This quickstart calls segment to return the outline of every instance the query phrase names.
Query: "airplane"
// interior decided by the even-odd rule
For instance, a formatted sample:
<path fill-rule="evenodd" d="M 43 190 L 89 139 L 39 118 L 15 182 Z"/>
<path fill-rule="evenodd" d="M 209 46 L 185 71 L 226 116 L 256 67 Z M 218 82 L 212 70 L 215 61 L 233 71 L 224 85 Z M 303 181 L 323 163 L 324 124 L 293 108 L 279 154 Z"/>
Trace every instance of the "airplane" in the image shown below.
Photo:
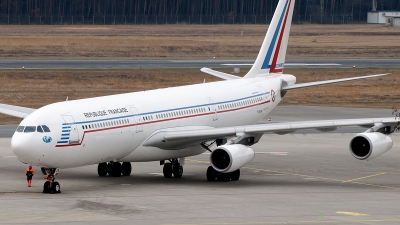
<path fill-rule="evenodd" d="M 235 181 L 240 179 L 240 168 L 252 161 L 255 155 L 251 146 L 257 143 L 264 133 L 288 134 L 297 130 L 314 128 L 320 131 L 331 131 L 343 126 L 360 126 L 368 128 L 365 132 L 357 134 L 351 141 L 349 146 L 351 155 L 360 160 L 368 160 L 379 156 L 392 148 L 392 140 L 389 135 L 395 131 L 400 122 L 399 118 L 369 118 L 256 124 L 278 105 L 288 92 L 296 89 L 384 76 L 389 74 L 381 74 L 296 84 L 296 77 L 283 72 L 295 0 L 280 0 L 255 62 L 244 78 L 206 68 L 200 69 L 204 72 L 222 79 L 222 81 L 169 88 L 58 102 L 36 109 L 4 104 L 0 104 L 0 112 L 23 119 L 17 128 L 11 140 L 11 149 L 21 162 L 42 168 L 42 172 L 49 177 L 50 181 L 44 183 L 43 193 L 61 193 L 60 184 L 54 179 L 60 169 L 70 168 L 98 164 L 97 172 L 99 176 L 129 176 L 131 172 L 131 162 L 141 162 L 158 161 L 163 167 L 164 178 L 181 178 L 186 157 L 195 156 L 210 150 L 210 165 L 206 170 L 207 181 Z"/>

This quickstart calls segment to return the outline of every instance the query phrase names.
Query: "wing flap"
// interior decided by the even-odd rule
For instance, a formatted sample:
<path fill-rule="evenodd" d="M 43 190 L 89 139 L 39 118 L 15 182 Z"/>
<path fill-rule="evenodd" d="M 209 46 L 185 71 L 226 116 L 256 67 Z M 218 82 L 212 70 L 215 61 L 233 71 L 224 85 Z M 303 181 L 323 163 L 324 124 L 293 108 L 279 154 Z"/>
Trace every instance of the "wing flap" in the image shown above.
<path fill-rule="evenodd" d="M 24 107 L 12 105 L 4 104 L 0 104 L 0 113 L 20 118 L 24 118 L 36 110 L 36 109 Z"/>
<path fill-rule="evenodd" d="M 385 74 L 381 74 L 365 76 L 356 77 L 339 79 L 330 80 L 313 82 L 304 83 L 291 85 L 286 86 L 282 88 L 282 91 L 286 91 L 290 90 L 303 88 L 317 86 L 330 84 L 344 82 L 358 80 L 371 78 L 389 75 L 389 73 Z"/>
<path fill-rule="evenodd" d="M 241 79 L 241 77 L 225 73 L 213 70 L 209 68 L 203 67 L 205 68 L 200 69 L 200 71 L 225 80 L 240 79 Z"/>

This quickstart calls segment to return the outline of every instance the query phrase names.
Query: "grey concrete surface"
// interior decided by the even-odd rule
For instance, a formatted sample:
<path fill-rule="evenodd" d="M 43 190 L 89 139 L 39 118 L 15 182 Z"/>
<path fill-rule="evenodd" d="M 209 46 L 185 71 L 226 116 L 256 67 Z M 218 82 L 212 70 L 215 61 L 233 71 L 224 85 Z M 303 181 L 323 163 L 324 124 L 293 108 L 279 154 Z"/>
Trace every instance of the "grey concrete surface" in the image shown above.
<path fill-rule="evenodd" d="M 146 69 L 151 68 L 200 68 L 204 67 L 217 68 L 235 67 L 248 68 L 251 66 L 249 65 L 234 66 L 225 64 L 250 64 L 254 63 L 254 59 L 250 60 L 224 60 L 216 59 L 194 60 L 20 60 L 0 59 L 0 69 L 20 69 L 23 67 L 26 69 L 137 69 L 142 68 Z M 355 66 L 358 68 L 400 68 L 400 59 L 310 59 L 306 60 L 287 60 L 285 68 L 349 68 Z"/>
<path fill-rule="evenodd" d="M 371 161 L 358 161 L 349 154 L 348 145 L 354 134 L 338 133 L 326 134 L 295 134 L 282 136 L 273 134 L 264 135 L 260 142 L 253 147 L 257 153 L 254 160 L 241 169 L 241 179 L 235 182 L 207 182 L 205 174 L 208 164 L 209 153 L 187 158 L 184 168 L 184 176 L 180 179 L 166 179 L 162 177 L 162 168 L 158 162 L 132 163 L 133 172 L 130 177 L 97 177 L 97 165 L 62 170 L 57 178 L 61 186 L 62 194 L 50 195 L 41 193 L 44 177 L 37 166 L 32 188 L 27 187 L 24 171 L 26 167 L 14 156 L 10 149 L 10 138 L 0 138 L 0 224 L 44 224 L 48 223 L 67 224 L 229 224 L 394 224 L 400 224 L 400 163 L 400 134 L 393 134 L 394 149 Z M 297 111 L 297 116 L 282 114 L 290 108 L 281 107 L 282 112 L 272 118 L 292 120 L 298 118 L 331 119 L 327 117 L 343 118 L 357 117 L 358 113 L 374 117 L 378 112 L 367 110 L 332 108 L 324 109 L 314 108 L 311 112 L 307 106 L 308 113 Z M 321 114 L 325 109 L 329 115 Z"/>
<path fill-rule="evenodd" d="M 18 125 L 0 125 L 0 138 L 11 137 L 14 133 Z"/>

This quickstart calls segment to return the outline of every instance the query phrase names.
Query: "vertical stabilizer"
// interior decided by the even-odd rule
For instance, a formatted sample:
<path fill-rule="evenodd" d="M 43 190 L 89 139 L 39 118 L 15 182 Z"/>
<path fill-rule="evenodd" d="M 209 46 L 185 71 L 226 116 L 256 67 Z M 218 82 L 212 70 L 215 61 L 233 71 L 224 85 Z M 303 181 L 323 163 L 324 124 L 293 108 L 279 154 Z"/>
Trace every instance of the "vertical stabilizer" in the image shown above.
<path fill-rule="evenodd" d="M 290 30 L 295 0 L 280 0 L 278 4 L 271 22 L 267 32 L 266 36 L 262 45 L 258 56 L 255 62 L 250 70 L 243 78 L 251 78 L 256 76 L 260 74 L 277 73 L 282 73 L 283 71 Z"/>

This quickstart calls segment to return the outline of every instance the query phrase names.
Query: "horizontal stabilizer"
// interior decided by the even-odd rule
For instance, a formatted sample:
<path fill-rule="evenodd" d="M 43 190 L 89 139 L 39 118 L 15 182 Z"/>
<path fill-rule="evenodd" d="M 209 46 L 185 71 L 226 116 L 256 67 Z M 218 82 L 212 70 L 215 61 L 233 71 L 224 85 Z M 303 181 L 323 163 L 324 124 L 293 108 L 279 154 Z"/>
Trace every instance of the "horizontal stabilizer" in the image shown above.
<path fill-rule="evenodd" d="M 0 113 L 16 117 L 20 118 L 24 118 L 36 110 L 36 109 L 29 108 L 25 107 L 10 105 L 4 104 L 0 104 Z"/>
<path fill-rule="evenodd" d="M 365 76 L 356 77 L 339 79 L 330 80 L 313 82 L 304 83 L 291 85 L 282 87 L 282 91 L 286 91 L 290 90 L 303 88 L 316 86 L 330 84 L 344 82 L 358 80 L 364 79 L 377 77 L 389 75 L 389 73 L 385 74 L 381 74 Z"/>
<path fill-rule="evenodd" d="M 211 75 L 225 80 L 240 79 L 241 79 L 241 77 L 225 73 L 213 70 L 209 68 L 207 68 L 203 67 L 205 68 L 199 69 L 203 72 Z"/>

